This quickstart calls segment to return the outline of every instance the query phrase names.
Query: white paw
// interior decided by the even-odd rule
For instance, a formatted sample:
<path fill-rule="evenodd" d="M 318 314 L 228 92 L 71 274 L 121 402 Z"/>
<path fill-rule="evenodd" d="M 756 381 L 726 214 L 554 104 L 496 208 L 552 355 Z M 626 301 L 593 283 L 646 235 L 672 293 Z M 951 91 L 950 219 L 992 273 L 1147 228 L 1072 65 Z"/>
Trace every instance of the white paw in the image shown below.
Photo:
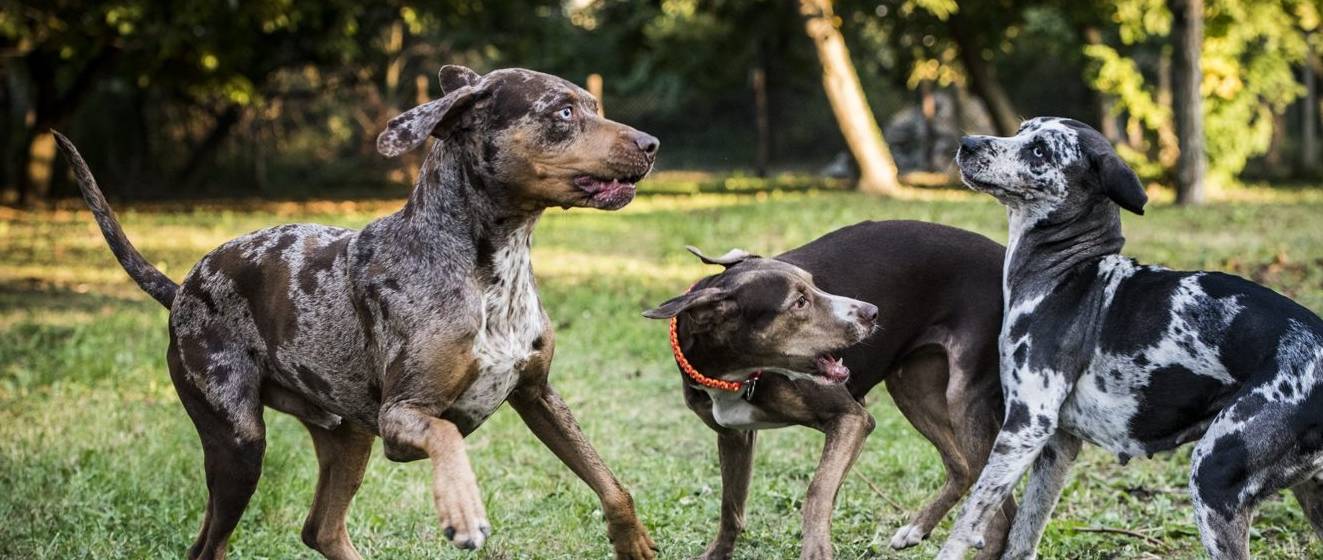
<path fill-rule="evenodd" d="M 970 547 L 977 549 L 982 549 L 985 545 L 984 537 L 980 536 L 972 539 L 967 537 L 968 533 L 957 530 L 947 539 L 937 556 L 937 560 L 963 560 Z"/>
<path fill-rule="evenodd" d="M 891 549 L 899 550 L 911 547 L 920 543 L 926 535 L 922 531 L 921 527 L 911 524 L 899 528 L 893 536 L 890 542 Z"/>

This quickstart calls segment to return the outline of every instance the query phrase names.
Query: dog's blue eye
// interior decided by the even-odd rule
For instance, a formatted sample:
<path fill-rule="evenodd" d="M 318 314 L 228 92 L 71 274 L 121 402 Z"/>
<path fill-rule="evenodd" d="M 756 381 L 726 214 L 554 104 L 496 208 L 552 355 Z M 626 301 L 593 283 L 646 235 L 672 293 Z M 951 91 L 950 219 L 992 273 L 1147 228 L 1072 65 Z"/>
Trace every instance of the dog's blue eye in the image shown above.
<path fill-rule="evenodd" d="M 568 121 L 573 117 L 573 110 L 571 106 L 567 106 L 559 110 L 557 115 L 560 119 Z"/>

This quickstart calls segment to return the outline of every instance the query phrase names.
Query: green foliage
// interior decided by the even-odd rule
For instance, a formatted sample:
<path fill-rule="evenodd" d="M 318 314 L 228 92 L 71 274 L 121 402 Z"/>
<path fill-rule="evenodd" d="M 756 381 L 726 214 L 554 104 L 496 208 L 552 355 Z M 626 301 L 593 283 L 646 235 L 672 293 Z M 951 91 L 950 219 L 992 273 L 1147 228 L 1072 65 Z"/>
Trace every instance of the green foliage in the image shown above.
<path fill-rule="evenodd" d="M 1305 60 L 1308 53 L 1307 32 L 1318 26 L 1317 6 L 1307 1 L 1262 2 L 1254 0 L 1208 0 L 1205 5 L 1205 30 L 1201 64 L 1203 75 L 1201 90 L 1204 101 L 1205 131 L 1211 174 L 1224 182 L 1237 176 L 1250 158 L 1267 152 L 1273 136 L 1273 115 L 1281 112 L 1304 91 L 1293 75 L 1293 68 Z M 1168 56 L 1169 49 L 1161 42 L 1170 31 L 1171 16 L 1162 0 L 1123 0 L 1115 3 L 1112 16 L 1123 47 L 1100 44 L 1084 46 L 1084 52 L 1090 61 L 1088 75 L 1093 88 L 1116 97 L 1115 113 L 1125 112 L 1153 135 L 1171 127 L 1171 109 L 1160 103 L 1153 78 L 1147 77 L 1136 60 L 1146 51 Z M 1145 154 L 1130 153 L 1139 165 L 1151 165 Z"/>
<path fill-rule="evenodd" d="M 0 558 L 180 558 L 199 527 L 206 498 L 199 438 L 173 391 L 164 362 L 166 312 L 140 292 L 115 263 L 86 211 L 28 213 L 0 221 L 0 498 Z M 644 197 L 620 212 L 550 211 L 536 230 L 533 250 L 542 298 L 557 326 L 557 352 L 551 378 L 608 464 L 633 493 L 641 516 L 668 559 L 698 555 L 717 528 L 720 487 L 714 436 L 683 404 L 679 375 L 666 347 L 666 323 L 640 318 L 640 311 L 682 291 L 700 276 L 715 272 L 684 251 L 686 243 L 717 253 L 736 246 L 767 256 L 794 247 L 837 227 L 867 219 L 924 219 L 963 227 L 1005 241 L 1005 211 L 988 197 L 962 192 L 915 193 L 911 201 L 833 192 L 756 192 Z M 349 531 L 364 557 L 412 559 L 607 558 L 610 550 L 596 499 L 528 430 L 507 406 L 466 440 L 495 531 L 488 547 L 475 555 L 446 545 L 432 509 L 427 462 L 400 464 L 386 460 L 377 447 L 349 516 Z M 1323 233 L 1316 225 L 1323 206 L 1323 190 L 1254 189 L 1196 210 L 1154 204 L 1145 217 L 1125 216 L 1129 255 L 1174 267 L 1228 270 L 1255 278 L 1323 312 L 1323 267 L 1316 263 Z M 1160 558 L 1190 560 L 1202 557 L 1187 495 L 1188 450 L 1119 466 L 1113 456 L 1086 447 L 1044 538 L 1042 558 Z M 867 399 L 878 424 L 844 485 L 833 518 L 837 558 L 931 558 L 948 534 L 951 517 L 913 551 L 893 553 L 887 539 L 943 484 L 943 466 L 935 450 L 908 424 L 880 387 Z M 399 200 L 368 203 L 318 202 L 301 205 L 118 207 L 127 233 L 147 257 L 178 280 L 203 253 L 235 235 L 278 223 L 311 222 L 356 227 L 398 207 Z M 296 420 L 273 411 L 266 413 L 268 443 L 261 483 L 232 541 L 230 558 L 317 558 L 298 538 L 315 483 L 316 465 L 310 439 Z M 760 434 L 739 559 L 795 558 L 799 547 L 799 511 L 821 448 L 822 434 L 802 427 Z M 1292 498 L 1269 499 L 1255 519 L 1250 552 L 1264 560 L 1318 558 L 1323 549 Z M 1096 527 L 1121 528 L 1152 536 L 1162 547 L 1140 539 L 1077 530 Z M 675 190 L 648 180 L 645 190 Z"/>

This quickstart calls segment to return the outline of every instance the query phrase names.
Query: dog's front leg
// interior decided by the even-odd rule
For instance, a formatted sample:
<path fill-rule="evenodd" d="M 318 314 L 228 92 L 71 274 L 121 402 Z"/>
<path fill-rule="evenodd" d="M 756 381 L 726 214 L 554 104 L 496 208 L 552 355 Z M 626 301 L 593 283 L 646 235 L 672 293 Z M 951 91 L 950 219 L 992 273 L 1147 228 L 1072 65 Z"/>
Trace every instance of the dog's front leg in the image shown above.
<path fill-rule="evenodd" d="M 392 361 L 383 380 L 383 403 L 378 420 L 386 458 L 395 461 L 410 461 L 427 457 L 433 465 L 433 498 L 443 533 L 456 546 L 463 549 L 476 549 L 481 547 L 491 532 L 475 476 L 468 458 L 462 432 L 456 424 L 440 417 L 470 383 L 479 370 L 470 353 L 462 350 L 469 341 L 461 337 L 451 342 L 448 351 L 402 354 Z M 438 343 L 434 348 L 445 348 Z"/>
<path fill-rule="evenodd" d="M 396 405 L 382 410 L 380 426 L 388 457 L 393 460 L 410 459 L 408 455 L 397 455 L 402 448 L 422 450 L 433 464 L 433 490 L 434 502 L 444 534 L 457 547 L 470 550 L 480 548 L 491 532 L 476 480 L 468 458 L 462 434 L 456 425 L 449 421 L 435 417 L 408 405 Z"/>
<path fill-rule="evenodd" d="M 818 560 L 831 558 L 833 554 L 831 535 L 831 517 L 838 491 L 846 475 L 858 456 L 867 437 L 876 425 L 874 419 L 860 406 L 858 412 L 842 415 L 828 421 L 822 430 L 827 434 L 823 452 L 819 465 L 810 485 L 803 509 L 803 544 L 801 550 L 801 560 Z"/>
<path fill-rule="evenodd" d="M 757 432 L 753 430 L 748 431 L 721 429 L 718 433 L 718 449 L 722 483 L 722 498 L 719 528 L 717 535 L 700 558 L 704 560 L 725 560 L 730 558 L 736 540 L 745 527 L 744 510 L 749 486 Z"/>
<path fill-rule="evenodd" d="M 1033 372 L 1022 370 L 1016 373 L 1023 382 L 1009 386 L 1006 401 L 1006 417 L 987 462 L 965 503 L 949 537 L 938 554 L 938 560 L 962 560 L 969 547 L 983 549 L 986 530 L 992 517 L 1012 491 L 1017 482 L 1057 431 L 1060 408 L 1073 387 L 1073 383 L 1060 374 L 1053 372 Z M 1045 380 L 1039 376 L 1050 376 Z"/>
<path fill-rule="evenodd" d="M 636 515 L 632 497 L 616 479 L 587 440 L 570 411 L 561 398 L 547 383 L 543 382 L 517 389 L 507 400 L 530 429 L 558 458 L 591 487 L 600 499 L 608 527 L 608 534 L 614 548 L 616 559 L 651 559 L 655 557 L 656 546 Z"/>
<path fill-rule="evenodd" d="M 1081 447 L 1081 439 L 1059 430 L 1052 437 L 1034 461 L 1020 509 L 1013 524 L 1007 547 L 1002 558 L 1010 560 L 1031 560 L 1035 557 L 1038 544 L 1052 512 L 1056 505 L 1070 469 Z"/>

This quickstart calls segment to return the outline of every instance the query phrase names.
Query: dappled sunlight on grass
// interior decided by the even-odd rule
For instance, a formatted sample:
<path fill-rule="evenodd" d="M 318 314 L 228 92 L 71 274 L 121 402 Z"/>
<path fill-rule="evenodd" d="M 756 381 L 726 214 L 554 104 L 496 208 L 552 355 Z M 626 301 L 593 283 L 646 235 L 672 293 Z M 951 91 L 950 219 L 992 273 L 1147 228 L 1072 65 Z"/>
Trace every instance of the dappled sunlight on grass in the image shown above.
<path fill-rule="evenodd" d="M 71 204 L 53 212 L 0 214 L 0 490 L 0 557 L 178 557 L 194 536 L 205 499 L 200 446 L 165 372 L 166 312 L 133 285 L 107 250 L 88 213 Z M 633 490 L 642 516 L 668 558 L 695 556 L 715 529 L 720 489 L 713 435 L 682 404 L 679 375 L 667 351 L 665 322 L 645 320 L 638 314 L 720 268 L 703 265 L 684 250 L 686 244 L 717 254 L 735 246 L 769 256 L 790 249 L 835 228 L 866 219 L 923 219 L 962 227 L 1005 241 L 1005 211 L 990 198 L 961 190 L 908 189 L 895 201 L 823 189 L 645 196 L 619 212 L 549 210 L 534 236 L 534 265 L 544 303 L 558 330 L 553 380 L 614 472 Z M 1244 190 L 1219 194 L 1208 207 L 1185 210 L 1157 200 L 1145 217 L 1125 216 L 1129 255 L 1176 268 L 1224 269 L 1259 280 L 1318 311 L 1323 307 L 1323 199 L 1317 190 Z M 1114 457 L 1087 448 L 1045 539 L 1043 558 L 1199 557 L 1185 484 L 1188 450 L 1119 468 Z M 496 534 L 480 558 L 601 558 L 609 552 L 596 499 L 528 433 L 514 413 L 504 408 L 468 440 Z M 943 483 L 937 453 L 913 430 L 880 389 L 868 400 L 879 424 L 844 486 L 834 520 L 838 557 L 931 558 L 946 533 L 946 524 L 914 551 L 893 554 L 886 546 L 892 531 Z M 127 233 L 148 258 L 179 280 L 204 253 L 235 235 L 295 220 L 358 227 L 399 207 L 400 200 L 349 202 L 149 204 L 120 209 Z M 443 544 L 427 492 L 427 464 L 393 464 L 376 453 L 350 518 L 350 531 L 365 556 L 381 558 L 474 558 Z M 267 414 L 269 443 L 262 482 L 234 540 L 231 557 L 310 557 L 297 535 L 313 489 L 316 467 L 308 438 L 295 420 L 274 412 Z M 746 534 L 737 558 L 778 558 L 798 555 L 800 507 L 821 446 L 820 433 L 789 428 L 760 435 Z M 1323 554 L 1292 499 L 1271 500 L 1257 519 L 1252 551 L 1261 558 L 1301 558 Z M 1082 531 L 1096 527 L 1126 528 L 1157 539 L 1162 546 L 1128 536 Z"/>

